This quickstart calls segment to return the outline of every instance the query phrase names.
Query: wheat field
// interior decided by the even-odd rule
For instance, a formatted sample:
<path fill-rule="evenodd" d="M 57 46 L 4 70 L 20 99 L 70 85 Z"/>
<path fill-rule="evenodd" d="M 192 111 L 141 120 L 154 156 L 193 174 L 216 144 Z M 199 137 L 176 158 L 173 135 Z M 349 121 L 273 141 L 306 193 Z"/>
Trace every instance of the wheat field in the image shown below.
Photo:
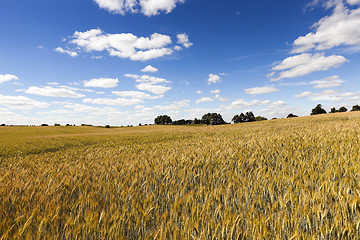
<path fill-rule="evenodd" d="M 63 127 L 0 127 L 0 239 L 358 239 L 360 231 L 360 113 L 351 112 L 219 126 L 146 126 L 130 128 Z"/>

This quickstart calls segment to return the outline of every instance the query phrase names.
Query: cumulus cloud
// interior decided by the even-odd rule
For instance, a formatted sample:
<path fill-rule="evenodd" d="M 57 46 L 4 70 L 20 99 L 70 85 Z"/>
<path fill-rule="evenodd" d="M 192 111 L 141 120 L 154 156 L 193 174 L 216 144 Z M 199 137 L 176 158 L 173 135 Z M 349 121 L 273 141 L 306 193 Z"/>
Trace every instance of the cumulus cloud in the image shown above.
<path fill-rule="evenodd" d="M 84 81 L 84 86 L 87 87 L 93 87 L 108 88 L 112 88 L 118 86 L 118 82 L 119 82 L 117 78 L 96 78 L 98 79 L 93 79 L 86 81 Z"/>
<path fill-rule="evenodd" d="M 106 51 L 110 56 L 114 56 L 135 61 L 144 61 L 158 58 L 173 54 L 173 46 L 171 46 L 172 42 L 170 36 L 158 33 L 154 33 L 149 37 L 138 37 L 131 33 L 106 34 L 100 29 L 93 29 L 83 32 L 76 31 L 73 35 L 68 43 L 75 44 L 78 51 L 93 52 L 101 52 Z"/>
<path fill-rule="evenodd" d="M 252 94 L 250 95 L 257 94 L 263 94 L 268 93 L 275 92 L 279 91 L 279 89 L 274 87 L 253 87 L 255 88 L 251 88 L 245 89 L 245 92 L 248 94 Z"/>
<path fill-rule="evenodd" d="M 334 8 L 332 15 L 323 18 L 312 26 L 316 30 L 307 34 L 307 35 L 298 37 L 293 43 L 294 47 L 292 51 L 294 53 L 302 53 L 312 49 L 321 50 L 326 50 L 343 45 L 348 46 L 360 45 L 360 9 L 350 9 L 345 6 L 343 0 L 339 1 L 329 1 L 326 6 L 333 6 Z M 347 0 L 348 4 L 355 5 L 360 4 L 360 0 Z"/>
<path fill-rule="evenodd" d="M 335 90 L 325 90 L 325 91 L 314 93 L 315 92 L 306 91 L 299 94 L 297 94 L 294 96 L 299 98 L 304 97 L 308 97 L 312 100 L 317 101 L 337 101 L 341 100 L 345 98 L 350 98 L 355 96 L 355 94 L 350 92 L 342 92 Z"/>
<path fill-rule="evenodd" d="M 215 94 L 219 94 L 220 92 L 220 90 L 213 90 L 211 91 L 210 92 L 210 93 Z"/>
<path fill-rule="evenodd" d="M 310 84 L 314 84 L 313 88 L 327 88 L 340 86 L 343 82 L 338 75 L 335 75 L 333 76 L 310 82 Z"/>
<path fill-rule="evenodd" d="M 0 95 L 0 104 L 5 106 L 9 108 L 20 109 L 25 110 L 29 110 L 35 108 L 46 108 L 50 106 L 48 103 L 44 102 L 37 101 L 24 96 L 14 96 Z"/>
<path fill-rule="evenodd" d="M 178 39 L 177 43 L 182 45 L 186 48 L 188 48 L 192 46 L 194 44 L 192 43 L 191 43 L 187 34 L 185 33 L 181 34 L 177 34 L 177 39 Z"/>
<path fill-rule="evenodd" d="M 171 82 L 163 78 L 160 78 L 147 75 L 126 74 L 123 76 L 135 79 L 135 81 L 140 83 L 134 86 L 139 90 L 144 91 L 148 91 L 155 94 L 163 94 L 168 91 L 171 90 L 171 87 L 167 86 L 166 83 L 170 83 Z"/>
<path fill-rule="evenodd" d="M 313 54 L 307 53 L 302 54 L 293 56 L 287 58 L 273 68 L 274 71 L 280 71 L 278 77 L 270 79 L 273 81 L 277 81 L 286 78 L 294 78 L 312 73 L 312 72 L 329 70 L 330 68 L 339 67 L 344 63 L 348 61 L 345 57 L 337 55 L 326 56 L 320 53 Z"/>
<path fill-rule="evenodd" d="M 140 11 L 140 12 L 149 17 L 154 15 L 158 15 L 162 11 L 169 13 L 175 8 L 177 3 L 182 3 L 186 0 L 95 0 L 99 7 L 108 11 L 115 14 L 119 14 L 123 15 L 127 12 L 135 13 Z"/>
<path fill-rule="evenodd" d="M 163 78 L 155 77 L 147 75 L 144 75 L 128 74 L 123 75 L 126 77 L 132 78 L 136 80 L 136 82 L 148 82 L 154 84 L 165 83 L 169 83 L 171 82 Z"/>
<path fill-rule="evenodd" d="M 224 97 L 219 96 L 221 95 L 216 94 L 214 97 L 217 101 L 222 102 L 223 102 L 230 100 Z"/>
<path fill-rule="evenodd" d="M 347 0 L 347 3 L 351 5 L 360 5 L 360 0 Z"/>
<path fill-rule="evenodd" d="M 158 71 L 158 69 L 150 65 L 149 65 L 144 68 L 140 70 L 143 72 L 148 72 L 153 73 Z"/>
<path fill-rule="evenodd" d="M 55 97 L 61 97 L 66 98 L 64 97 L 76 98 L 80 98 L 85 96 L 85 95 L 77 93 L 75 91 L 68 89 L 64 87 L 58 88 L 51 87 L 49 86 L 44 87 L 30 86 L 25 92 L 29 94 L 33 94 L 42 96 Z"/>
<path fill-rule="evenodd" d="M 219 75 L 213 74 L 209 74 L 208 79 L 208 85 L 213 84 L 220 83 L 221 81 L 221 77 Z"/>
<path fill-rule="evenodd" d="M 197 104 L 205 102 L 211 102 L 215 100 L 209 97 L 204 97 L 202 98 L 201 98 L 195 101 Z"/>
<path fill-rule="evenodd" d="M 118 96 L 126 98 L 127 97 L 133 98 L 136 99 L 157 99 L 163 97 L 163 95 L 152 96 L 152 95 L 143 92 L 137 91 L 112 91 L 112 93 Z"/>
<path fill-rule="evenodd" d="M 226 109 L 240 109 L 252 107 L 265 106 L 280 106 L 285 105 L 287 104 L 283 101 L 280 101 L 272 102 L 269 100 L 265 100 L 263 101 L 259 100 L 247 101 L 243 99 L 240 99 L 233 101 L 230 105 L 224 106 Z"/>
<path fill-rule="evenodd" d="M 109 98 L 99 98 L 93 99 L 87 98 L 83 100 L 83 102 L 88 103 L 105 105 L 116 106 L 127 106 L 139 104 L 143 103 L 143 100 L 137 99 L 116 98 L 115 99 Z"/>
<path fill-rule="evenodd" d="M 161 85 L 156 85 L 149 83 L 141 83 L 135 86 L 138 90 L 147 91 L 148 91 L 155 94 L 163 94 L 172 89 L 169 87 Z"/>
<path fill-rule="evenodd" d="M 16 76 L 11 74 L 0 74 L 0 84 L 8 81 L 16 80 L 20 79 Z"/>
<path fill-rule="evenodd" d="M 78 53 L 73 51 L 63 49 L 62 47 L 58 47 L 54 50 L 60 53 L 68 54 L 69 56 L 74 57 L 78 56 Z"/>
<path fill-rule="evenodd" d="M 154 110 L 155 109 L 163 111 L 171 111 L 178 110 L 186 106 L 189 106 L 190 104 L 190 100 L 180 100 L 182 101 L 177 101 L 170 103 L 172 104 L 166 105 L 160 105 L 154 106 Z"/>
<path fill-rule="evenodd" d="M 83 113 L 96 114 L 94 115 L 101 114 L 105 114 L 109 112 L 107 111 L 113 111 L 116 109 L 108 107 L 104 108 L 90 106 L 82 104 L 73 103 L 71 104 L 66 104 L 65 103 L 64 108 L 70 109 L 77 113 Z"/>

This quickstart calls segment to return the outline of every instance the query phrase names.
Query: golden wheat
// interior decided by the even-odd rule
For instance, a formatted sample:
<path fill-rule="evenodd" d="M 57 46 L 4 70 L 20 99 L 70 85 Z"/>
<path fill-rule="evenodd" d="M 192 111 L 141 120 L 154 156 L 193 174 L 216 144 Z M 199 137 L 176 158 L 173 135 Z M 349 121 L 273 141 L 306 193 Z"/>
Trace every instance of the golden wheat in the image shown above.
<path fill-rule="evenodd" d="M 0 239 L 9 239 L 182 239 L 355 239 L 360 236 L 360 113 L 346 113 L 222 126 L 162 126 L 149 126 L 133 128 L 106 129 L 83 127 L 47 127 L 0 128 Z"/>

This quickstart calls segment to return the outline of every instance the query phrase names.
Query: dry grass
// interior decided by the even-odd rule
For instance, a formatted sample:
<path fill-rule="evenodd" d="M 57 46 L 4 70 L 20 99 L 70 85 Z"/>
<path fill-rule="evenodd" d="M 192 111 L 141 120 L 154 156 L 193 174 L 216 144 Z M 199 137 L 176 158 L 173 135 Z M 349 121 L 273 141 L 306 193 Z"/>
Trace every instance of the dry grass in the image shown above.
<path fill-rule="evenodd" d="M 275 120 L 245 124 L 208 127 L 151 126 L 132 128 L 104 129 L 96 128 L 30 128 L 0 128 L 0 239 L 62 239 L 66 238 L 73 239 L 354 239 L 358 238 L 360 229 L 360 113 L 342 113 L 292 119 Z"/>

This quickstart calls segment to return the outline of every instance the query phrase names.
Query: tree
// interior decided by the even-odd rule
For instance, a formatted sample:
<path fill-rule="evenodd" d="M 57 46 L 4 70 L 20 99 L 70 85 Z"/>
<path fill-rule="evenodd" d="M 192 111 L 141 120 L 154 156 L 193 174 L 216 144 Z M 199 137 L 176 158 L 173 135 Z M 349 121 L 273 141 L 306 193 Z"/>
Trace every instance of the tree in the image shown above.
<path fill-rule="evenodd" d="M 231 121 L 235 123 L 236 125 L 236 123 L 240 123 L 241 121 L 240 120 L 240 116 L 239 115 L 235 115 L 232 119 Z"/>
<path fill-rule="evenodd" d="M 355 105 L 353 106 L 351 111 L 360 111 L 360 106 L 359 105 Z"/>
<path fill-rule="evenodd" d="M 318 104 L 313 110 L 312 108 L 311 115 L 323 114 L 326 114 L 327 113 L 325 109 L 323 109 L 321 104 Z"/>
<path fill-rule="evenodd" d="M 172 120 L 169 116 L 165 115 L 161 115 L 159 116 L 158 116 L 154 119 L 154 123 L 157 125 L 164 125 L 171 124 L 172 122 Z"/>
<path fill-rule="evenodd" d="M 195 118 L 193 122 L 193 124 L 201 124 L 201 120 L 196 118 Z"/>
<path fill-rule="evenodd" d="M 220 114 L 214 113 L 208 113 L 204 115 L 203 114 L 202 120 L 201 120 L 203 124 L 212 125 L 216 125 L 225 124 L 225 122 Z"/>
<path fill-rule="evenodd" d="M 256 118 L 255 116 L 255 121 L 260 121 L 269 120 L 266 118 L 261 116 L 257 116 Z"/>
<path fill-rule="evenodd" d="M 241 113 L 239 116 L 240 121 L 238 122 L 246 122 L 246 117 L 244 113 Z"/>
<path fill-rule="evenodd" d="M 246 118 L 246 122 L 251 122 L 256 121 L 254 114 L 251 112 L 246 112 L 245 116 Z"/>
<path fill-rule="evenodd" d="M 331 107 L 330 113 L 336 113 L 337 111 L 335 107 L 333 107 L 332 109 Z"/>
<path fill-rule="evenodd" d="M 288 114 L 287 118 L 292 118 L 297 117 L 299 116 L 291 113 L 289 114 Z"/>
<path fill-rule="evenodd" d="M 337 112 L 347 112 L 347 108 L 343 106 L 342 107 L 341 106 Z"/>
<path fill-rule="evenodd" d="M 239 115 L 235 115 L 232 120 L 232 122 L 236 123 L 249 122 L 257 121 L 253 113 L 251 112 L 248 112 L 244 113 L 246 114 L 242 113 Z M 265 120 L 264 118 L 263 120 Z"/>

